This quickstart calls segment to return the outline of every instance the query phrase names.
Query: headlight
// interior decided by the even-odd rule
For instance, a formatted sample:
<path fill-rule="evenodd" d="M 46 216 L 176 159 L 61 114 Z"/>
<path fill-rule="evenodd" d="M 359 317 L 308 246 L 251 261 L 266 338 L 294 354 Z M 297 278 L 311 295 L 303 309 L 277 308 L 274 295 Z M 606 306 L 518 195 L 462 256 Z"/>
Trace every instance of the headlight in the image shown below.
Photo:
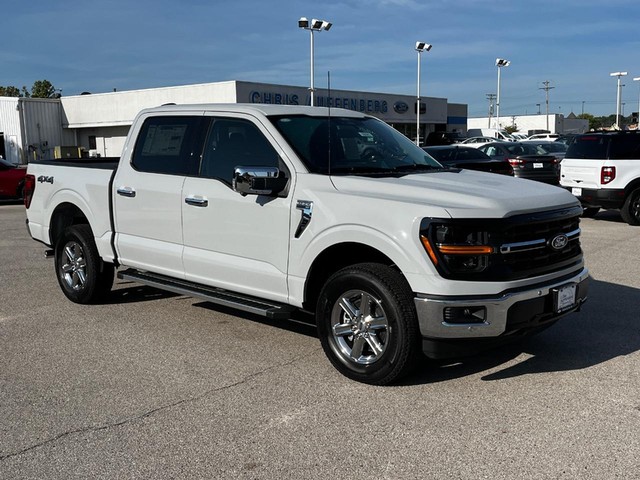
<path fill-rule="evenodd" d="M 459 225 L 431 223 L 421 231 L 421 242 L 434 265 L 445 274 L 456 276 L 462 274 L 483 272 L 489 265 L 489 255 L 494 254 L 494 249 L 489 243 L 489 234 L 476 226 L 463 224 Z"/>

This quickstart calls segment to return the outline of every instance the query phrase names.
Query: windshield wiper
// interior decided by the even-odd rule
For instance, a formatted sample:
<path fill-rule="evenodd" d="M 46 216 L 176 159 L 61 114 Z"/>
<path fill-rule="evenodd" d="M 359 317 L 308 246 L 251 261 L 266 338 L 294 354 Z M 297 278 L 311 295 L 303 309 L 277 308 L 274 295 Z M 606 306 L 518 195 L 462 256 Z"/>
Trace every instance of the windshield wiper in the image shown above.
<path fill-rule="evenodd" d="M 409 164 L 405 165 L 401 165 L 394 168 L 393 170 L 397 172 L 417 172 L 437 170 L 442 170 L 442 167 L 428 164 Z"/>
<path fill-rule="evenodd" d="M 392 169 L 367 166 L 355 166 L 351 167 L 341 167 L 331 168 L 330 174 L 344 174 L 348 175 L 351 174 L 355 175 L 362 174 L 369 175 L 384 174 L 395 173 Z"/>

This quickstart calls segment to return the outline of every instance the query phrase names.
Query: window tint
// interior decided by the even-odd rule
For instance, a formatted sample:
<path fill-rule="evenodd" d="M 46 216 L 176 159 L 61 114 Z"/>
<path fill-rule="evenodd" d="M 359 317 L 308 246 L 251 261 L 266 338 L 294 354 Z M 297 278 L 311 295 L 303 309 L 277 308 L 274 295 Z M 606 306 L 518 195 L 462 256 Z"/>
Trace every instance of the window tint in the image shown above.
<path fill-rule="evenodd" d="M 481 147 L 480 151 L 484 151 L 488 156 L 496 156 L 501 154 L 495 146 L 489 146 L 487 147 Z"/>
<path fill-rule="evenodd" d="M 178 117 L 153 117 L 145 120 L 137 140 L 133 157 L 132 164 L 136 170 L 145 172 L 181 175 L 196 175 L 198 170 L 199 150 L 197 139 L 203 121 L 203 117 L 176 116 Z"/>
<path fill-rule="evenodd" d="M 567 150 L 566 158 L 589 159 L 606 159 L 610 137 L 603 135 L 585 135 L 580 137 L 576 137 Z"/>
<path fill-rule="evenodd" d="M 483 152 L 473 148 L 464 148 L 460 149 L 457 149 L 457 160 L 467 160 L 488 159 L 487 155 Z"/>
<path fill-rule="evenodd" d="M 433 158 L 403 135 L 383 122 L 373 118 L 329 117 L 295 115 L 270 117 L 271 121 L 294 149 L 311 173 L 326 174 L 350 174 L 384 172 L 410 167 L 423 166 L 427 168 L 442 168 Z"/>
<path fill-rule="evenodd" d="M 610 147 L 609 158 L 614 159 L 640 159 L 640 135 L 634 134 L 624 134 L 620 135 L 612 136 Z"/>
<path fill-rule="evenodd" d="M 235 167 L 242 166 L 280 167 L 279 155 L 270 143 L 260 131 L 252 122 L 240 119 L 217 119 L 213 120 L 206 142 L 199 176 L 210 178 L 217 178 L 231 185 L 233 175 Z"/>

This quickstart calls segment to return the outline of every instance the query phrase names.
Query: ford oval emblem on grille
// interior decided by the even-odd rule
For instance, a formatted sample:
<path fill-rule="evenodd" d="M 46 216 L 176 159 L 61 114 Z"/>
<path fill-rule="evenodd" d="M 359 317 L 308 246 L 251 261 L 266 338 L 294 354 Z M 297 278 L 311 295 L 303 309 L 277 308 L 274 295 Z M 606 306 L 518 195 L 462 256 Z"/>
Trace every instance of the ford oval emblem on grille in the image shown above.
<path fill-rule="evenodd" d="M 397 101 L 399 102 L 395 102 L 393 107 L 395 112 L 401 114 L 402 114 L 406 113 L 409 109 L 409 108 L 408 104 L 402 101 Z"/>
<path fill-rule="evenodd" d="M 562 250 L 567 245 L 569 241 L 568 237 L 564 234 L 560 234 L 555 237 L 551 240 L 550 245 L 554 250 Z"/>

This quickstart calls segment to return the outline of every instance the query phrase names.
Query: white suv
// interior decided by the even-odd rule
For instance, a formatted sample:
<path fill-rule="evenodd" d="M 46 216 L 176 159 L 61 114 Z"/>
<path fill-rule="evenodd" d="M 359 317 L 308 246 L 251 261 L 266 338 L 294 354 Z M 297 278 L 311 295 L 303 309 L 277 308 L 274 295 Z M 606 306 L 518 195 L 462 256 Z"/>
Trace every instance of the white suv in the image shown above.
<path fill-rule="evenodd" d="M 569 189 L 582 203 L 584 210 L 583 216 L 594 216 L 600 208 L 613 209 L 620 209 L 623 220 L 631 225 L 640 225 L 640 132 L 607 132 L 605 133 L 591 133 L 577 136 L 570 145 L 561 164 L 560 182 L 562 186 Z"/>

